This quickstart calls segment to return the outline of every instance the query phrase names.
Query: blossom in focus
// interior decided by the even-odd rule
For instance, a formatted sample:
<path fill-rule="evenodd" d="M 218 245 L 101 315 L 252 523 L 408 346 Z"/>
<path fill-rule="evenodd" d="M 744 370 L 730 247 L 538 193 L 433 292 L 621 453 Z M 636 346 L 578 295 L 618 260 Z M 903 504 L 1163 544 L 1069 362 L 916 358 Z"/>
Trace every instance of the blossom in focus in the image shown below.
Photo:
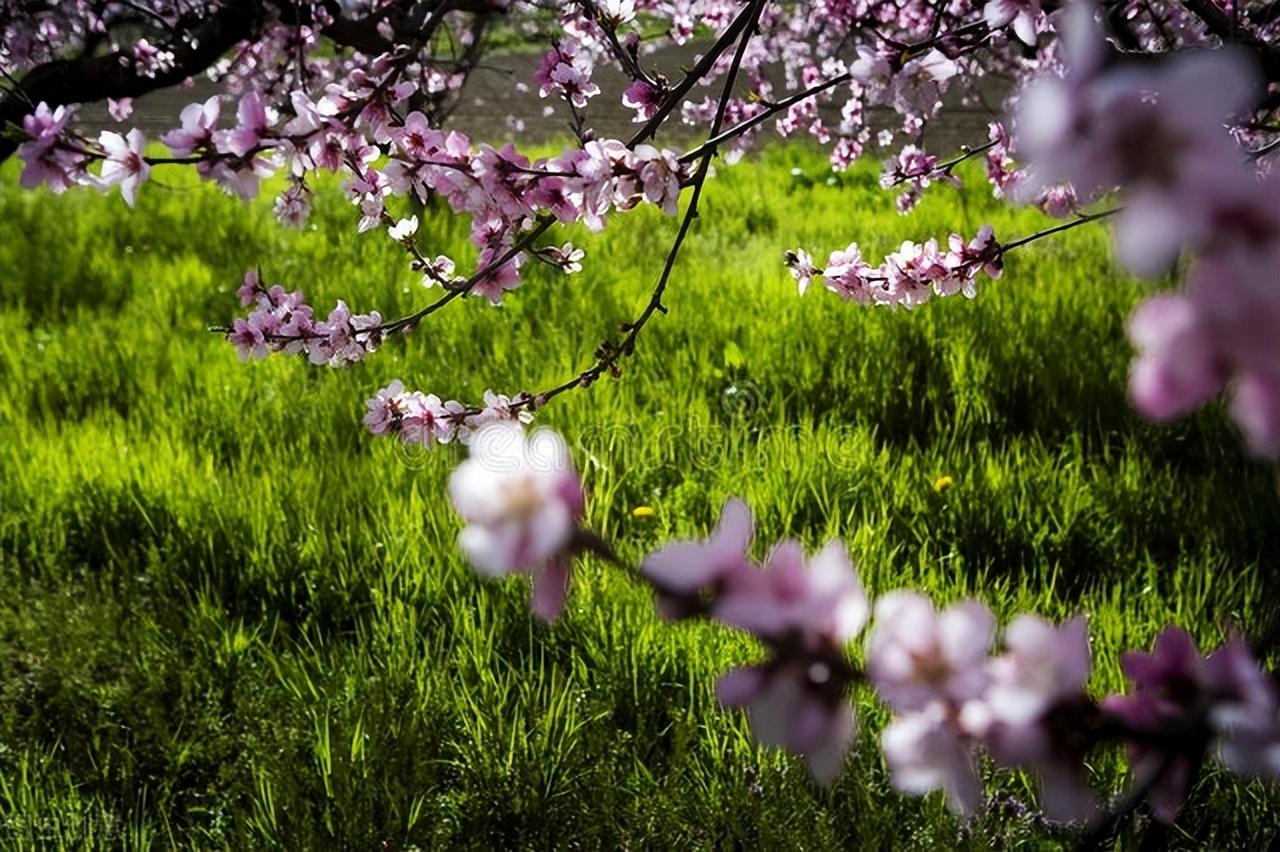
<path fill-rule="evenodd" d="M 682 172 L 677 152 L 669 149 L 661 150 L 649 145 L 638 145 L 635 150 L 635 164 L 644 192 L 645 199 L 662 209 L 668 215 L 675 216 L 681 188 L 681 176 Z"/>
<path fill-rule="evenodd" d="M 867 305 L 873 300 L 868 285 L 868 279 L 877 271 L 862 259 L 860 249 L 856 243 L 851 243 L 846 249 L 833 251 L 829 256 L 823 275 L 826 287 L 846 300 L 852 300 L 862 305 Z"/>
<path fill-rule="evenodd" d="M 419 226 L 418 216 L 412 214 L 410 217 L 398 220 L 392 227 L 388 228 L 388 234 L 394 240 L 400 242 L 405 242 L 410 241 L 417 231 Z"/>
<path fill-rule="evenodd" d="M 485 425 L 471 437 L 469 458 L 454 471 L 449 482 L 450 499 L 466 524 L 459 537 L 459 545 L 480 574 L 493 577 L 525 572 L 533 577 L 532 611 L 544 620 L 554 620 L 562 613 L 567 599 L 572 541 L 584 512 L 584 494 L 564 441 L 557 433 L 543 428 L 527 435 L 518 422 L 501 421 Z"/>
<path fill-rule="evenodd" d="M 784 256 L 784 262 L 793 277 L 797 282 L 800 295 L 804 295 L 814 277 L 823 274 L 814 264 L 812 258 L 807 252 L 801 249 L 787 251 Z"/>
<path fill-rule="evenodd" d="M 237 124 L 234 128 L 213 134 L 219 151 L 232 153 L 239 157 L 244 157 L 261 144 L 272 120 L 257 91 L 248 91 L 239 101 L 237 112 Z"/>
<path fill-rule="evenodd" d="M 623 106 L 635 111 L 634 122 L 644 122 L 656 114 L 663 101 L 664 93 L 656 87 L 642 80 L 636 80 L 624 92 L 622 100 Z"/>
<path fill-rule="evenodd" d="M 99 178 L 104 186 L 119 185 L 122 197 L 131 208 L 135 204 L 137 188 L 150 175 L 150 165 L 144 160 L 145 138 L 140 130 L 134 128 L 125 136 L 107 130 L 99 135 L 99 144 L 106 155 Z"/>
<path fill-rule="evenodd" d="M 23 129 L 29 139 L 18 147 L 18 155 L 25 165 L 20 180 L 23 188 L 31 189 L 44 182 L 55 193 L 61 193 L 75 184 L 83 169 L 81 158 L 60 144 L 60 139 L 73 112 L 73 108 L 59 106 L 51 110 L 45 102 L 40 102 L 33 113 L 23 118 Z"/>
<path fill-rule="evenodd" d="M 1010 25 L 1017 38 L 1027 45 L 1035 47 L 1037 40 L 1037 22 L 1040 12 L 1039 0 L 988 0 L 983 9 L 983 17 L 989 28 L 994 31 Z"/>

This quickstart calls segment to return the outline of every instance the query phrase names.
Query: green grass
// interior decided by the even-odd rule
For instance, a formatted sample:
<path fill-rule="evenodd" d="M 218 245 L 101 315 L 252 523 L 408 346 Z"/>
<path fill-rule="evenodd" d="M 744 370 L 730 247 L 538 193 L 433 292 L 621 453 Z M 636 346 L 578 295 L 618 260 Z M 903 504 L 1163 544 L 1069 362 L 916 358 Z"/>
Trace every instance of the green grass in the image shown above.
<path fill-rule="evenodd" d="M 576 235 L 589 251 L 586 272 L 570 279 L 538 268 L 500 310 L 467 299 L 350 371 L 321 370 L 282 356 L 244 366 L 225 342 L 203 330 L 239 311 L 232 290 L 252 264 L 326 308 L 338 297 L 394 316 L 428 299 L 385 234 L 355 235 L 351 207 L 330 190 L 303 233 L 276 228 L 266 202 L 249 207 L 166 172 L 131 213 L 116 197 L 19 192 L 10 166 L 0 199 L 0 846 L 399 847 L 469 846 L 927 848 L 1066 844 L 1009 802 L 1033 798 L 1023 776 L 987 768 L 1000 799 L 972 824 L 958 825 L 937 795 L 917 800 L 890 792 L 875 742 L 887 714 L 859 692 L 860 748 L 834 790 L 815 788 L 796 759 L 753 746 L 743 716 L 717 709 L 711 687 L 720 671 L 761 654 L 748 640 L 720 627 L 659 623 L 645 591 L 597 561 L 581 563 L 567 617 L 547 628 L 529 617 L 522 583 L 478 580 L 452 546 L 458 529 L 443 490 L 461 449 L 414 452 L 362 432 L 362 400 L 391 379 L 457 399 L 555 384 L 587 364 L 596 345 L 642 306 L 676 223 L 649 209 L 618 216 L 604 236 Z M 943 601 L 979 594 L 1000 613 L 1088 614 L 1097 654 L 1096 691 L 1121 689 L 1117 651 L 1146 645 L 1170 621 L 1213 643 L 1234 623 L 1254 631 L 1270 616 L 1280 584 L 1280 509 L 1274 469 L 1248 460 L 1218 407 L 1166 428 L 1143 423 L 1126 405 L 1124 317 L 1147 289 L 1112 272 L 1105 232 L 1086 228 L 1021 251 L 973 303 L 955 297 L 912 312 L 859 309 L 821 291 L 799 300 L 779 255 L 797 244 L 824 252 L 856 238 L 874 258 L 904 238 L 993 222 L 999 235 L 1020 236 L 1045 225 L 1037 214 L 999 207 L 982 188 L 935 192 L 912 217 L 899 218 L 867 169 L 828 187 L 818 158 L 777 150 L 755 163 L 720 170 L 665 300 L 622 379 L 567 395 L 539 415 L 569 438 L 590 490 L 589 521 L 634 560 L 669 538 L 705 533 L 727 495 L 744 495 L 759 515 L 760 538 L 845 539 L 872 594 L 919 585 Z M 1198 786 L 1172 843 L 1185 847 L 1263 845 L 1280 831 L 1276 792 L 1211 769 Z M 434 216 L 419 233 L 424 250 L 467 253 L 464 223 Z M 1118 755 L 1103 752 L 1091 769 L 1100 792 L 1120 788 Z M 931 486 L 944 473 L 956 484 L 939 495 Z"/>

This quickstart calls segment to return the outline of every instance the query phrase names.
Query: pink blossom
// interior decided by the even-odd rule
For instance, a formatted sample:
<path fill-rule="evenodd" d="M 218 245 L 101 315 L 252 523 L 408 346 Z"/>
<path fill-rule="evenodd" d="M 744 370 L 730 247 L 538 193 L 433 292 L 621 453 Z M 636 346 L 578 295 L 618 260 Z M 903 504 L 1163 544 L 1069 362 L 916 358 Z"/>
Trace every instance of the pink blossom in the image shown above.
<path fill-rule="evenodd" d="M 1076 211 L 1078 207 L 1077 199 L 1073 188 L 1070 184 L 1059 184 L 1046 189 L 1036 201 L 1036 205 L 1049 216 L 1060 219 L 1066 218 Z"/>
<path fill-rule="evenodd" d="M 988 0 L 983 9 L 983 17 L 989 28 L 994 31 L 1010 25 L 1014 33 L 1023 43 L 1035 47 L 1037 40 L 1037 22 L 1040 15 L 1040 5 L 1038 0 Z"/>
<path fill-rule="evenodd" d="M 670 544 L 646 557 L 640 570 L 657 591 L 659 613 L 670 619 L 687 617 L 700 609 L 707 595 L 717 598 L 723 589 L 738 582 L 754 570 L 747 553 L 753 534 L 751 511 L 742 500 L 733 497 L 724 504 L 717 527 L 705 541 L 693 541 Z"/>
<path fill-rule="evenodd" d="M 882 732 L 881 743 L 893 787 L 902 792 L 920 795 L 939 789 L 945 791 L 948 807 L 957 814 L 968 815 L 976 811 L 981 801 L 982 789 L 974 762 L 973 743 L 958 730 L 945 705 L 939 702 L 931 702 L 918 711 L 894 719 Z"/>
<path fill-rule="evenodd" d="M 402 412 L 402 403 L 405 389 L 402 381 L 394 380 L 387 386 L 379 390 L 373 397 L 366 400 L 367 412 L 362 421 L 373 435 L 383 435 L 396 429 Z"/>
<path fill-rule="evenodd" d="M 277 197 L 273 206 L 273 211 L 277 221 L 286 226 L 296 228 L 301 228 L 310 214 L 310 194 L 302 183 L 291 183 L 288 188 Z"/>
<path fill-rule="evenodd" d="M 1211 398 L 1222 388 L 1225 377 L 1224 366 L 1218 356 L 1211 333 L 1192 301 L 1183 295 L 1163 294 L 1148 299 L 1135 310 L 1128 321 L 1128 336 L 1140 353 L 1131 366 L 1129 387 L 1134 406 L 1144 414 L 1155 419 L 1169 419 L 1185 413 Z"/>
<path fill-rule="evenodd" d="M 643 122 L 655 115 L 663 100 L 663 92 L 644 80 L 636 80 L 624 91 L 622 102 L 623 106 L 636 112 L 633 121 L 638 122 Z"/>
<path fill-rule="evenodd" d="M 1255 83 L 1249 61 L 1230 50 L 1177 56 L 1152 68 L 1124 66 L 1092 77 L 1086 69 L 1072 73 L 1064 80 L 1039 80 L 1019 99 L 1018 146 L 1034 179 L 1022 183 L 1020 193 L 1030 201 L 1050 183 L 1069 182 L 1081 199 L 1088 200 L 1119 185 L 1126 189 L 1125 207 L 1116 218 L 1117 255 L 1124 265 L 1141 275 L 1159 274 L 1174 262 L 1183 246 L 1207 241 L 1223 186 L 1235 184 L 1243 173 L 1238 148 L 1222 126 L 1248 105 Z"/>
<path fill-rule="evenodd" d="M 635 148 L 635 164 L 643 187 L 646 200 L 659 207 L 668 215 L 674 216 L 677 211 L 677 204 L 681 190 L 682 169 L 678 157 L 678 153 L 669 149 L 661 150 L 649 145 L 640 145 Z"/>
<path fill-rule="evenodd" d="M 1056 627 L 1033 615 L 1021 615 L 1010 624 L 1005 633 L 1006 652 L 990 663 L 991 682 L 983 696 L 981 709 L 968 705 L 965 714 L 968 727 L 975 733 L 980 733 L 993 757 L 1004 764 L 1025 766 L 1036 771 L 1042 782 L 1042 808 L 1049 819 L 1061 822 L 1084 821 L 1096 808 L 1091 791 L 1081 776 L 1082 755 L 1079 750 L 1078 737 L 1070 721 L 1077 710 L 1088 705 L 1084 690 L 1092 662 L 1084 619 L 1077 618 Z"/>
<path fill-rule="evenodd" d="M 236 292 L 243 306 L 247 307 L 257 301 L 259 295 L 263 290 L 260 284 L 258 273 L 254 270 L 250 270 L 245 273 L 243 282 Z"/>
<path fill-rule="evenodd" d="M 784 662 L 735 669 L 720 678 L 715 688 L 722 707 L 746 706 L 753 737 L 763 745 L 782 748 L 803 755 L 815 780 L 822 784 L 830 784 L 839 775 L 855 733 L 854 714 L 841 688 L 832 688 L 832 677 L 820 664 L 804 665 L 794 662 Z"/>
<path fill-rule="evenodd" d="M 433 154 L 445 147 L 445 135 L 442 131 L 432 128 L 424 114 L 415 110 L 406 117 L 401 127 L 392 131 L 394 144 L 403 155 L 415 160 L 426 160 L 431 158 Z"/>
<path fill-rule="evenodd" d="M 790 272 L 797 282 L 799 294 L 804 296 L 814 276 L 820 276 L 823 272 L 815 266 L 811 256 L 805 251 L 801 249 L 785 252 L 784 261 Z"/>
<path fill-rule="evenodd" d="M 367 412 L 363 421 L 373 435 L 399 434 L 405 443 L 426 447 L 451 442 L 457 433 L 459 422 L 464 418 L 465 408 L 454 400 L 444 403 L 434 394 L 406 391 L 402 382 L 395 380 L 366 401 Z"/>
<path fill-rule="evenodd" d="M 862 305 L 867 305 L 873 300 L 868 287 L 868 279 L 877 271 L 863 260 L 858 245 L 852 242 L 846 249 L 834 251 L 830 254 L 823 274 L 826 287 L 846 300 L 852 300 Z"/>
<path fill-rule="evenodd" d="M 24 117 L 23 128 L 29 139 L 18 147 L 18 154 L 24 165 L 20 183 L 24 189 L 31 189 L 43 183 L 47 184 L 54 193 L 61 193 L 75 184 L 78 176 L 83 172 L 83 157 L 61 146 L 61 138 L 74 109 L 60 106 L 52 110 L 42 101 L 33 113 Z"/>
<path fill-rule="evenodd" d="M 569 551 L 584 509 L 583 491 L 562 437 L 544 428 L 527 436 L 519 423 L 504 421 L 486 425 L 472 437 L 469 458 L 453 472 L 449 484 L 450 498 L 467 525 L 458 538 L 461 548 L 481 575 L 495 577 L 517 572 L 532 574 L 534 583 L 532 609 L 542 620 L 555 620 L 564 609 L 569 577 Z"/>
<path fill-rule="evenodd" d="M 881 696 L 897 710 L 907 712 L 921 710 L 936 700 L 960 704 L 981 695 L 989 679 L 986 664 L 995 633 L 994 619 L 986 607 L 975 601 L 960 602 L 940 612 L 936 611 L 928 598 L 912 592 L 898 591 L 883 596 L 876 602 L 874 628 L 868 643 L 867 675 Z"/>
<path fill-rule="evenodd" d="M 108 112 L 114 120 L 119 122 L 127 119 L 133 113 L 133 107 L 132 98 L 125 97 L 118 99 L 108 98 Z"/>
<path fill-rule="evenodd" d="M 503 245 L 487 246 L 481 251 L 477 263 L 482 270 L 488 270 L 482 277 L 478 279 L 472 288 L 474 292 L 487 298 L 495 305 L 501 303 L 505 293 L 520 286 L 520 269 L 524 262 L 526 255 L 521 252 L 495 266 L 499 259 L 510 250 Z"/>
<path fill-rule="evenodd" d="M 1248 448 L 1254 455 L 1264 458 L 1280 458 L 1280 377 L 1265 372 L 1245 371 L 1238 375 L 1234 383 L 1229 408 L 1231 416 L 1244 434 Z"/>
<path fill-rule="evenodd" d="M 227 339 L 236 347 L 241 361 L 265 358 L 269 352 L 269 343 L 266 335 L 270 330 L 270 316 L 261 314 L 255 314 L 247 318 L 236 318 L 233 323 L 233 329 Z"/>
<path fill-rule="evenodd" d="M 898 251 L 887 255 L 882 268 L 884 281 L 883 285 L 873 290 L 873 298 L 879 301 L 899 303 L 911 308 L 929 300 L 934 283 L 950 278 L 951 273 L 938 249 L 937 241 L 932 239 L 924 243 L 904 241 Z"/>
<path fill-rule="evenodd" d="M 463 406 L 455 401 L 442 402 L 435 394 L 414 393 L 405 395 L 401 400 L 401 415 L 399 423 L 402 437 L 406 443 L 428 447 L 434 443 L 448 444 L 458 435 L 458 422 L 462 419 Z"/>
<path fill-rule="evenodd" d="M 541 67 L 533 79 L 540 84 L 540 95 L 545 97 L 552 91 L 557 91 L 577 109 L 585 108 L 589 98 L 599 94 L 600 88 L 589 79 L 593 68 L 585 55 L 577 51 L 578 44 L 569 38 L 543 57 Z"/>
<path fill-rule="evenodd" d="M 957 64 L 936 49 L 908 62 L 892 79 L 892 102 L 895 109 L 905 115 L 928 116 L 937 110 L 941 93 L 945 91 L 950 81 L 959 71 Z"/>
<path fill-rule="evenodd" d="M 248 202 L 257 196 L 261 179 L 271 176 L 275 172 L 272 163 L 262 155 L 256 155 L 232 164 L 225 161 L 214 161 L 208 167 L 207 176 L 229 192 Z"/>
<path fill-rule="evenodd" d="M 131 208 L 135 202 L 137 189 L 150 175 L 150 167 L 144 159 L 145 139 L 141 131 L 135 128 L 129 131 L 126 138 L 115 132 L 105 131 L 99 135 L 99 143 L 106 155 L 101 169 L 100 180 L 104 186 L 119 185 L 122 197 Z"/>
<path fill-rule="evenodd" d="M 711 609 L 711 616 L 725 623 L 776 641 L 798 641 L 808 650 L 819 651 L 825 648 L 840 648 L 863 629 L 869 613 L 868 599 L 841 542 L 833 541 L 807 562 L 802 545 L 788 539 L 775 545 L 763 571 L 754 570 L 736 575 L 734 582 L 729 583 Z"/>
<path fill-rule="evenodd" d="M 1126 653 L 1122 659 L 1122 668 L 1135 683 L 1135 692 L 1127 696 L 1110 695 L 1102 703 L 1103 710 L 1117 717 L 1139 736 L 1129 743 L 1130 763 L 1150 770 L 1161 765 L 1165 768 L 1148 793 L 1156 818 L 1171 822 L 1185 799 L 1202 747 L 1192 735 L 1189 724 L 1207 696 L 1206 688 L 1210 675 L 1190 636 L 1180 629 L 1168 628 L 1158 636 L 1152 654 Z M 1171 731 L 1179 732 L 1176 738 L 1168 736 Z"/>
<path fill-rule="evenodd" d="M 1233 772 L 1280 781 L 1280 692 L 1274 679 L 1262 669 L 1244 641 L 1234 636 L 1227 644 L 1209 656 L 1207 664 L 1210 687 L 1218 698 L 1210 712 L 1210 723 L 1217 736 L 1218 757 Z"/>
<path fill-rule="evenodd" d="M 256 148 L 263 140 L 270 123 L 267 109 L 256 91 L 248 91 L 240 100 L 237 112 L 237 126 L 230 130 L 218 132 L 215 136 L 219 150 L 243 157 Z"/>

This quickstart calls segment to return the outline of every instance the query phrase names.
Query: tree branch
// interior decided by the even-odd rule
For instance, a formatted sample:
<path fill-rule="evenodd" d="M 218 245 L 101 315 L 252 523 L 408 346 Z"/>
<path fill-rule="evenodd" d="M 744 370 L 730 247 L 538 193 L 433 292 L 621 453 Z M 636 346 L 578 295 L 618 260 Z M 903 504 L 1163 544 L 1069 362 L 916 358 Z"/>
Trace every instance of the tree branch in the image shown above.
<path fill-rule="evenodd" d="M 31 112 L 30 104 L 44 102 L 52 107 L 122 97 L 134 97 L 179 84 L 188 77 L 207 68 L 237 43 L 249 37 L 262 16 L 263 5 L 242 0 L 230 0 L 191 31 L 189 39 L 177 39 L 164 46 L 175 55 L 172 67 L 148 77 L 137 72 L 129 52 L 119 51 L 104 55 L 48 62 L 34 68 L 22 78 L 16 90 L 0 101 L 0 126 L 17 125 Z M 21 140 L 0 136 L 0 162 L 8 158 L 16 149 Z"/>

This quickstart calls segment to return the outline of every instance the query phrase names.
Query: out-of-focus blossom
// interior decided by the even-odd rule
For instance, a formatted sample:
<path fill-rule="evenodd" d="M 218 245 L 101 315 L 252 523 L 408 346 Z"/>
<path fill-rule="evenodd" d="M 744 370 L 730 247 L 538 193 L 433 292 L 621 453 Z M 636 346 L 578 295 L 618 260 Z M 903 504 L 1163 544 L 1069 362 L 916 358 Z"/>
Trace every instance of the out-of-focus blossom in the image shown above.
<path fill-rule="evenodd" d="M 969 815 L 976 811 L 981 801 L 981 783 L 976 770 L 973 743 L 963 736 L 952 719 L 947 705 L 941 702 L 930 702 L 918 710 L 896 718 L 882 732 L 881 743 L 893 787 L 903 792 L 920 795 L 939 789 L 945 792 L 949 808 L 958 815 Z"/>
<path fill-rule="evenodd" d="M 1082 776 L 1083 757 L 1072 719 L 1087 703 L 1084 687 L 1093 663 L 1084 619 L 1076 618 L 1056 627 L 1034 615 L 1021 615 L 1005 630 L 1006 651 L 990 663 L 991 682 L 982 699 L 982 707 L 966 706 L 965 716 L 970 732 L 980 736 L 997 762 L 1034 769 L 1041 779 L 1041 806 L 1047 817 L 1060 823 L 1086 820 L 1096 807 L 1091 791 Z"/>
<path fill-rule="evenodd" d="M 643 574 L 656 590 L 659 611 L 664 617 L 672 619 L 688 617 L 707 604 L 706 596 L 718 597 L 721 591 L 744 580 L 754 569 L 747 554 L 753 535 L 753 524 L 750 510 L 742 500 L 733 497 L 724 504 L 717 527 L 706 540 L 673 543 L 647 556 L 641 568 Z"/>
<path fill-rule="evenodd" d="M 820 665 L 805 665 L 795 662 L 775 662 L 768 664 L 736 669 L 719 678 L 716 689 L 720 703 L 727 707 L 746 707 L 753 737 L 763 745 L 782 748 L 803 755 L 815 780 L 823 784 L 832 783 L 843 768 L 846 754 L 854 738 L 855 726 L 852 709 L 842 689 L 832 689 L 829 672 L 824 672 Z"/>
<path fill-rule="evenodd" d="M 875 619 L 867 650 L 867 675 L 881 696 L 896 709 L 903 712 L 922 710 L 936 700 L 958 704 L 980 697 L 988 682 L 989 674 L 986 664 L 995 634 L 994 618 L 986 607 L 975 601 L 963 601 L 938 613 L 928 598 L 914 592 L 896 591 L 881 597 L 875 604 Z"/>
<path fill-rule="evenodd" d="M 563 611 L 568 593 L 571 543 L 584 511 L 583 489 L 562 437 L 546 428 L 526 435 L 521 424 L 505 421 L 485 425 L 472 436 L 469 458 L 453 472 L 448 487 L 453 505 L 467 523 L 459 538 L 459 545 L 479 572 L 487 576 L 500 576 L 515 572 L 531 574 L 533 580 L 532 611 L 544 620 L 555 620 Z"/>

